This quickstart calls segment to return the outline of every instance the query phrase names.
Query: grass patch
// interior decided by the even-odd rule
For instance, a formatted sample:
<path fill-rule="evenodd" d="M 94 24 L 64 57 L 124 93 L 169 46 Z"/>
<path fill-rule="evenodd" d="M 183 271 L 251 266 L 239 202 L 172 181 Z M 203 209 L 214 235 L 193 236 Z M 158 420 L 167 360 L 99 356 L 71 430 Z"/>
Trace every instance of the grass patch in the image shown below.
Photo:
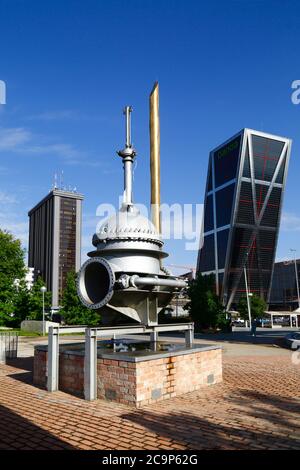
<path fill-rule="evenodd" d="M 1 333 L 5 332 L 6 333 L 10 333 L 17 332 L 19 336 L 23 336 L 34 337 L 42 336 L 39 333 L 35 332 L 30 332 L 15 328 L 13 329 L 1 329 L 1 327 L 0 326 L 0 331 Z"/>

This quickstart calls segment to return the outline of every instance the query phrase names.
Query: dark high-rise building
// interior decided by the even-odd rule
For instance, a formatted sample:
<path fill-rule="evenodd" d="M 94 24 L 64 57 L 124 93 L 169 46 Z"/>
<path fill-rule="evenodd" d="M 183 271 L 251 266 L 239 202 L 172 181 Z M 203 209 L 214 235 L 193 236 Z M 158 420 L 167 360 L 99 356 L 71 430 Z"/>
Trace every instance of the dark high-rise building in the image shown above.
<path fill-rule="evenodd" d="M 289 139 L 247 129 L 243 130 L 215 149 L 210 153 L 205 198 L 204 217 L 201 244 L 198 257 L 198 271 L 204 274 L 214 273 L 216 281 L 216 290 L 227 309 L 238 302 L 239 298 L 246 295 L 246 278 L 248 283 L 248 292 L 255 293 L 268 301 L 278 234 L 282 201 L 288 166 L 291 144 Z"/>
<path fill-rule="evenodd" d="M 44 280 L 48 289 L 52 291 L 52 307 L 58 308 L 61 292 L 65 286 L 67 273 L 71 270 L 79 270 L 81 262 L 81 230 L 82 204 L 83 196 L 77 193 L 58 189 L 54 189 L 32 209 L 28 212 L 29 218 L 29 242 L 28 265 L 34 268 L 35 276 L 41 276 Z"/>
<path fill-rule="evenodd" d="M 270 297 L 270 310 L 278 310 L 291 311 L 297 309 L 299 305 L 298 293 L 300 289 L 299 283 L 300 275 L 300 258 L 295 261 L 291 260 L 283 261 L 274 263 L 274 267 Z M 298 290 L 297 287 L 297 279 L 298 281 Z"/>

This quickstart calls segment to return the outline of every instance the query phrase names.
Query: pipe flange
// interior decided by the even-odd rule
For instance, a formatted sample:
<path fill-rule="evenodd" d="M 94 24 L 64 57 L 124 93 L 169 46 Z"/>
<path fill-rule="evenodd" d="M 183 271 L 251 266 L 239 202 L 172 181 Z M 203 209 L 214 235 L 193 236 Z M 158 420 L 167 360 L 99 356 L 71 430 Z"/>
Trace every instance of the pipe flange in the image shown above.
<path fill-rule="evenodd" d="M 117 283 L 120 287 L 122 289 L 126 289 L 130 287 L 130 276 L 126 274 L 122 274 L 117 281 Z"/>
<path fill-rule="evenodd" d="M 115 275 L 110 265 L 106 259 L 99 257 L 94 257 L 89 259 L 83 264 L 78 273 L 77 280 L 77 292 L 79 297 L 81 301 L 87 308 L 95 310 L 99 309 L 107 304 L 113 296 L 114 290 L 115 279 Z M 106 280 L 107 286 L 105 295 L 100 299 L 96 299 L 93 292 L 86 288 L 86 279 L 85 279 L 87 270 L 91 269 L 91 265 L 97 265 L 97 264 L 106 269 L 105 274 L 107 276 Z M 101 279 L 98 280 L 101 282 Z"/>
<path fill-rule="evenodd" d="M 139 278 L 139 275 L 132 275 L 131 277 L 130 275 L 129 281 L 131 286 L 135 288 L 137 288 L 136 283 L 135 285 L 135 280 Z"/>

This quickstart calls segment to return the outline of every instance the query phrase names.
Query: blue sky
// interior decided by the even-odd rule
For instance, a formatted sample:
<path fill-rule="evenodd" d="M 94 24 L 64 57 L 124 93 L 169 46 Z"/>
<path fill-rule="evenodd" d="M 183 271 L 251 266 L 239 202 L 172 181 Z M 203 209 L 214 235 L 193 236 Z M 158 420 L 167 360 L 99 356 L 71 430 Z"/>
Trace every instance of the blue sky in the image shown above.
<path fill-rule="evenodd" d="M 26 243 L 28 227 L 27 211 L 47 193 L 52 185 L 55 172 L 64 171 L 64 184 L 74 186 L 84 194 L 83 251 L 88 251 L 97 220 L 94 214 L 99 203 L 116 203 L 122 187 L 122 165 L 115 153 L 124 143 L 123 105 L 133 105 L 133 141 L 138 152 L 134 191 L 135 201 L 149 204 L 149 178 L 148 96 L 155 80 L 160 82 L 162 200 L 167 203 L 203 203 L 208 151 L 244 127 L 252 128 L 293 138 L 293 144 L 277 255 L 279 259 L 290 257 L 289 247 L 296 248 L 300 257 L 299 159 L 300 143 L 300 107 L 291 102 L 291 83 L 299 78 L 300 3 L 296 1 L 247 1 L 205 2 L 195 1 L 103 0 L 70 1 L 0 0 L 0 78 L 7 84 L 7 104 L 0 106 L 0 227 L 9 229 Z M 172 252 L 169 263 L 193 265 L 196 259 L 196 251 L 186 251 L 184 241 L 173 240 L 166 242 L 166 249 Z"/>

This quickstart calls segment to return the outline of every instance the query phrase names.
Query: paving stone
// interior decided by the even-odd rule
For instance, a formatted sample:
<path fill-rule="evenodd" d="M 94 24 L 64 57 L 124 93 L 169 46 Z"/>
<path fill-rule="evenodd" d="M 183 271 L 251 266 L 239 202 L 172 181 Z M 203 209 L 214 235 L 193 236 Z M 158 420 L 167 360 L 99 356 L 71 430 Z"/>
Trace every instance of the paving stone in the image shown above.
<path fill-rule="evenodd" d="M 277 355 L 229 356 L 224 358 L 224 381 L 186 394 L 137 409 L 125 405 L 98 400 L 94 402 L 88 402 L 60 391 L 51 394 L 33 386 L 28 369 L 0 364 L 0 449 L 147 449 L 179 449 L 300 449 L 300 437 L 299 433 L 300 421 L 300 367 L 293 364 L 285 350 L 283 356 Z"/>

